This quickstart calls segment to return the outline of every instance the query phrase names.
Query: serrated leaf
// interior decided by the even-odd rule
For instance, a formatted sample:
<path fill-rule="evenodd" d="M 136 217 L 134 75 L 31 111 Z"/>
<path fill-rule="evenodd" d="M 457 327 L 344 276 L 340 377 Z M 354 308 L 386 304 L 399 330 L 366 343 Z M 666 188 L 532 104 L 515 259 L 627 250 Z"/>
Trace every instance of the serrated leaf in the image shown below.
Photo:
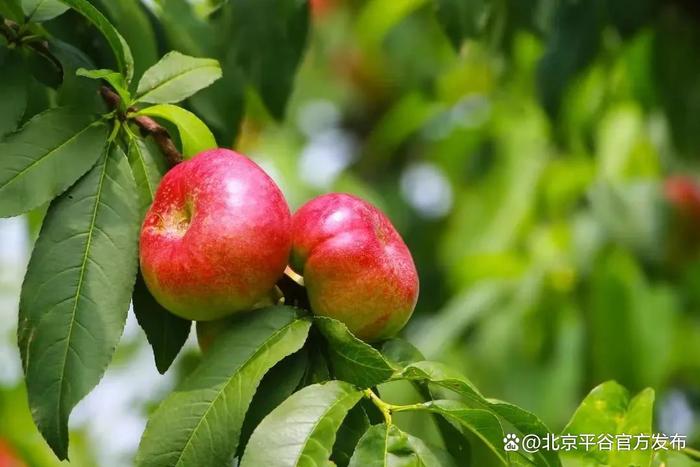
<path fill-rule="evenodd" d="M 191 96 L 200 90 L 208 86 L 221 77 L 221 68 L 217 60 L 187 56 L 176 51 L 172 51 L 167 54 L 157 63 L 145 71 L 138 85 L 136 101 L 150 103 L 177 103 Z"/>
<path fill-rule="evenodd" d="M 326 317 L 315 317 L 315 323 L 327 340 L 330 359 L 333 372 L 337 378 L 354 384 L 362 388 L 368 388 L 386 381 L 393 375 L 394 369 L 383 357 L 379 351 L 354 336 L 342 322 Z"/>
<path fill-rule="evenodd" d="M 99 381 L 112 357 L 125 323 L 137 267 L 137 251 L 139 224 L 138 203 L 126 156 L 117 147 L 104 152 L 98 163 L 70 189 L 51 204 L 30 260 L 21 293 L 18 329 L 18 342 L 25 372 L 29 403 L 36 424 L 44 437 L 60 459 L 66 459 L 68 443 L 68 418 L 72 409 Z"/>
<path fill-rule="evenodd" d="M 414 363 L 406 367 L 401 376 L 406 379 L 413 381 L 421 381 L 437 385 L 455 392 L 465 398 L 466 402 L 493 412 L 515 427 L 521 434 L 533 434 L 544 436 L 551 432 L 537 416 L 515 405 L 493 399 L 487 399 L 478 391 L 470 381 L 457 372 L 446 366 L 436 362 L 424 361 Z M 538 466 L 559 467 L 561 463 L 555 451 L 541 450 L 533 453 Z"/>
<path fill-rule="evenodd" d="M 332 459 L 338 467 L 343 467 L 347 466 L 359 441 L 364 434 L 370 427 L 370 421 L 363 407 L 359 403 L 349 411 L 338 431 L 332 453 Z"/>
<path fill-rule="evenodd" d="M 90 70 L 83 68 L 78 68 L 75 75 L 97 80 L 106 80 L 118 94 L 127 107 L 131 101 L 131 97 L 129 92 L 127 83 L 126 83 L 122 74 L 113 70 L 107 69 L 98 69 Z"/>
<path fill-rule="evenodd" d="M 179 387 L 164 400 L 150 418 L 136 455 L 136 466 L 191 466 L 230 465 L 236 450 L 245 414 L 261 379 L 269 369 L 279 361 L 301 348 L 307 336 L 310 324 L 307 320 L 298 318 L 295 310 L 289 307 L 279 306 L 258 310 L 245 315 L 216 339 L 199 366 Z"/>
<path fill-rule="evenodd" d="M 308 361 L 308 354 L 305 348 L 287 357 L 275 365 L 263 378 L 253 398 L 243 424 L 238 451 L 241 456 L 253 431 L 264 418 L 276 407 L 289 397 L 297 389 L 302 378 Z"/>
<path fill-rule="evenodd" d="M 297 467 L 319 465 L 324 465 L 329 459 L 337 431 L 347 413 L 362 398 L 362 392 L 352 385 L 341 381 L 331 381 L 305 387 L 291 396 L 268 415 L 252 433 L 239 467 L 279 466 L 284 467 Z"/>
<path fill-rule="evenodd" d="M 371 427 L 361 438 L 349 463 L 349 467 L 447 467 L 456 466 L 453 460 L 446 453 L 429 446 L 421 440 L 402 431 L 394 425 L 379 424 Z"/>
<path fill-rule="evenodd" d="M 48 20 L 63 14 L 69 7 L 60 1 L 58 0 L 22 0 L 22 4 L 21 4 L 23 12 L 26 17 L 28 22 L 40 22 Z"/>
<path fill-rule="evenodd" d="M 140 200 L 142 216 L 146 211 L 153 201 L 158 186 L 162 177 L 167 170 L 167 164 L 162 155 L 149 139 L 143 139 L 136 137 L 129 139 L 128 152 L 128 157 L 138 190 Z"/>
<path fill-rule="evenodd" d="M 305 48 L 309 23 L 309 9 L 307 1 L 291 0 L 237 0 L 228 2 L 222 9 L 222 23 L 218 27 L 229 34 L 223 38 L 224 43 L 240 44 L 235 50 L 235 61 L 247 78 L 257 89 L 265 105 L 277 120 L 283 117 L 287 101 L 292 90 L 294 78 Z M 261 50 L 268 51 L 261 54 Z"/>
<path fill-rule="evenodd" d="M 152 348 L 157 369 L 162 375 L 166 372 L 189 336 L 191 321 L 179 317 L 171 313 L 160 305 L 150 293 L 140 273 L 139 272 L 134 289 L 132 299 L 134 313 L 140 326 L 144 331 L 148 341 Z"/>
<path fill-rule="evenodd" d="M 0 112 L 0 141 L 7 134 L 15 130 L 25 112 L 27 104 L 27 94 L 26 71 L 22 62 L 16 54 L 8 54 L 5 60 L 0 67 L 0 74 L 2 74 L 2 80 L 0 80 L 0 102 L 2 102 L 2 112 Z"/>
<path fill-rule="evenodd" d="M 438 400 L 425 403 L 426 409 L 432 412 L 440 414 L 453 424 L 467 430 L 480 440 L 503 465 L 508 465 L 508 461 L 503 448 L 503 441 L 504 435 L 502 427 L 497 417 L 490 410 L 476 409 L 470 408 L 461 402 L 449 400 Z"/>
<path fill-rule="evenodd" d="M 143 109 L 138 112 L 139 115 L 145 115 L 164 119 L 176 125 L 178 129 L 183 148 L 182 150 L 185 158 L 190 158 L 202 151 L 218 147 L 216 141 L 212 133 L 200 119 L 192 113 L 180 107 L 169 104 L 160 104 Z"/>
<path fill-rule="evenodd" d="M 118 69 L 124 76 L 127 83 L 130 83 L 134 70 L 134 63 L 131 51 L 125 40 L 101 12 L 86 0 L 59 0 L 74 9 L 82 15 L 100 31 L 113 51 L 117 63 Z"/>
<path fill-rule="evenodd" d="M 0 145 L 0 217 L 13 216 L 27 211 L 49 201 L 64 191 L 91 167 L 103 152 L 108 134 L 108 128 L 103 122 L 95 122 L 95 117 L 69 108 L 55 108 L 38 115 L 32 119 L 17 132 L 9 135 Z"/>

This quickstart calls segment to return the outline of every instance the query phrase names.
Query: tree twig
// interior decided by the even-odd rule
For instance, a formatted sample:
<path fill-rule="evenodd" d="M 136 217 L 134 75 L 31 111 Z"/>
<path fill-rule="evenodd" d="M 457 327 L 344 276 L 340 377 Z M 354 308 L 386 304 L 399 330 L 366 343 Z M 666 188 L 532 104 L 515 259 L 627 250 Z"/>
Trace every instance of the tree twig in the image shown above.
<path fill-rule="evenodd" d="M 183 161 L 183 155 L 179 152 L 166 129 L 151 118 L 146 116 L 136 116 L 132 119 L 139 127 L 143 131 L 153 137 L 154 141 L 157 143 L 161 150 L 168 160 L 171 165 L 175 165 Z"/>
<path fill-rule="evenodd" d="M 134 115 L 129 118 L 140 128 L 142 132 L 152 137 L 170 164 L 173 166 L 183 161 L 183 156 L 178 150 L 171 138 L 167 130 L 150 117 L 141 115 Z M 117 93 L 107 86 L 100 86 L 100 94 L 109 107 L 117 112 L 120 119 L 125 120 L 126 116 L 120 108 L 121 99 Z M 137 110 L 132 108 L 129 112 Z"/>

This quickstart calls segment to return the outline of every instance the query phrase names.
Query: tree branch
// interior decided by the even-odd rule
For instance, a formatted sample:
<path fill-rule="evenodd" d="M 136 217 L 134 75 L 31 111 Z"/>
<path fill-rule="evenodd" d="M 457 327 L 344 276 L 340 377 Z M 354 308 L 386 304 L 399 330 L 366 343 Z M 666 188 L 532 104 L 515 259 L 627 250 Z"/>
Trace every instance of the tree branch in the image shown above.
<path fill-rule="evenodd" d="M 172 166 L 176 165 L 183 161 L 183 155 L 179 152 L 166 129 L 151 118 L 146 116 L 137 116 L 133 118 L 134 122 L 138 125 L 141 130 L 153 137 L 155 141 Z"/>
<path fill-rule="evenodd" d="M 138 115 L 130 117 L 140 129 L 144 133 L 152 137 L 159 147 L 161 151 L 168 160 L 169 164 L 173 166 L 183 161 L 183 157 L 176 147 L 167 130 L 150 117 Z M 120 107 L 121 99 L 117 93 L 107 86 L 100 86 L 100 93 L 103 99 L 110 108 L 117 111 L 120 119 L 125 120 L 126 116 L 121 112 Z M 135 111 L 136 109 L 132 108 L 128 111 Z"/>

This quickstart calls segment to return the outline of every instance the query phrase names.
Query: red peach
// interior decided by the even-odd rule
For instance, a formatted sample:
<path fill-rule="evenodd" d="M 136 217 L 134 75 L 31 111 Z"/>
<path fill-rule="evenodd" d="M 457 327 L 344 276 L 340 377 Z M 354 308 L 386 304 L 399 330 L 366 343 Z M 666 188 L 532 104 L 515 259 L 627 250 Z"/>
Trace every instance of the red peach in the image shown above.
<path fill-rule="evenodd" d="M 300 208 L 292 217 L 292 267 L 303 276 L 312 310 L 315 314 L 339 319 L 359 338 L 371 342 L 391 337 L 403 328 L 414 310 L 418 295 L 419 283 L 417 272 L 409 250 L 390 221 L 379 209 L 356 197 L 346 194 L 334 193 L 317 197 Z"/>
<path fill-rule="evenodd" d="M 140 264 L 147 287 L 159 303 L 175 314 L 188 319 L 207 321 L 250 309 L 270 292 L 284 271 L 291 246 L 289 208 L 281 191 L 269 176 L 257 165 L 246 157 L 226 149 L 213 149 L 201 153 L 189 160 L 178 164 L 164 176 L 142 226 L 140 241 Z"/>

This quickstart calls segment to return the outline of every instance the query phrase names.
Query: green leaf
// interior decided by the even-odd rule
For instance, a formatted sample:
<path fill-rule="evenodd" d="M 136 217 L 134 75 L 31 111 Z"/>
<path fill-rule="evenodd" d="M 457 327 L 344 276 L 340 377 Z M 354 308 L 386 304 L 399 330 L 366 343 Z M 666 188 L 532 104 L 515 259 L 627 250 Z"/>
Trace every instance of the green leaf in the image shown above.
<path fill-rule="evenodd" d="M 398 338 L 394 338 L 387 341 L 382 345 L 381 354 L 392 363 L 402 368 L 408 365 L 425 359 L 421 352 L 414 346 L 405 340 Z"/>
<path fill-rule="evenodd" d="M 487 10 L 487 6 L 483 0 L 436 0 L 436 14 L 439 22 L 449 39 L 455 49 L 459 49 L 464 38 L 476 36 L 480 30 L 484 14 Z"/>
<path fill-rule="evenodd" d="M 268 415 L 253 432 L 239 467 L 279 466 L 296 467 L 316 465 L 324 465 L 330 456 L 336 433 L 347 413 L 362 398 L 362 392 L 350 384 L 342 381 L 329 381 L 329 382 L 305 387 L 291 396 Z"/>
<path fill-rule="evenodd" d="M 336 441 L 333 447 L 332 458 L 336 465 L 340 467 L 346 467 L 359 441 L 364 434 L 370 427 L 370 421 L 365 411 L 362 406 L 358 404 L 350 410 L 337 432 Z"/>
<path fill-rule="evenodd" d="M 22 0 L 22 10 L 28 22 L 41 22 L 51 19 L 64 13 L 69 7 L 60 1 L 58 0 Z"/>
<path fill-rule="evenodd" d="M 492 411 L 512 425 L 522 434 L 533 434 L 544 436 L 551 432 L 539 418 L 529 412 L 514 405 L 493 399 L 487 399 L 474 387 L 472 383 L 457 372 L 442 364 L 434 362 L 425 361 L 414 363 L 406 367 L 401 376 L 407 380 L 428 382 L 455 392 L 462 396 L 469 404 Z M 539 465 L 557 467 L 561 465 L 556 452 L 540 450 L 533 454 Z"/>
<path fill-rule="evenodd" d="M 8 54 L 5 60 L 0 67 L 0 74 L 2 74 L 2 80 L 0 80 L 0 102 L 2 102 L 2 112 L 0 112 L 0 141 L 7 134 L 15 130 L 25 112 L 27 104 L 27 95 L 26 72 L 23 63 L 16 54 Z"/>
<path fill-rule="evenodd" d="M 289 397 L 298 388 L 305 371 L 308 360 L 308 354 L 305 348 L 281 360 L 264 376 L 253 398 L 241 429 L 240 443 L 238 448 L 239 456 L 242 456 L 244 450 L 253 431 L 266 416 L 276 407 Z"/>
<path fill-rule="evenodd" d="M 140 0 L 99 0 L 98 4 L 123 37 L 131 49 L 134 56 L 134 73 L 133 80 L 139 80 L 146 68 L 156 62 L 159 58 L 155 31 L 145 6 Z"/>
<path fill-rule="evenodd" d="M 63 80 L 56 94 L 56 106 L 67 106 L 81 109 L 86 113 L 105 114 L 108 110 L 105 103 L 99 93 L 100 83 L 92 79 L 76 75 L 77 70 L 81 68 L 91 69 L 95 67 L 88 56 L 79 49 L 67 43 L 54 39 L 49 39 L 49 47 L 53 54 L 59 61 L 63 70 Z"/>
<path fill-rule="evenodd" d="M 111 359 L 125 324 L 137 268 L 137 250 L 139 226 L 138 201 L 126 157 L 117 147 L 104 152 L 98 163 L 69 190 L 52 203 L 44 221 L 27 270 L 21 293 L 18 330 L 18 342 L 25 372 L 29 403 L 35 421 L 43 436 L 60 459 L 66 459 L 68 443 L 68 417 L 73 407 L 98 383 Z"/>
<path fill-rule="evenodd" d="M 203 358 L 201 364 L 179 387 L 164 400 L 149 420 L 136 457 L 136 466 L 193 466 L 230 465 L 236 450 L 245 414 L 261 379 L 270 368 L 285 357 L 300 349 L 306 339 L 311 324 L 306 320 L 297 318 L 296 310 L 289 307 L 278 306 L 263 309 L 241 316 L 240 320 L 218 337 Z"/>
<path fill-rule="evenodd" d="M 264 103 L 275 118 L 279 119 L 283 117 L 287 101 L 292 89 L 295 74 L 306 44 L 309 20 L 308 1 L 290 0 L 235 0 L 227 3 L 222 9 L 222 23 L 219 27 L 230 34 L 222 40 L 227 44 L 235 44 L 236 63 L 240 66 L 248 80 L 256 87 Z"/>
<path fill-rule="evenodd" d="M 515 405 L 494 399 L 488 399 L 489 406 L 492 410 L 509 423 L 523 435 L 530 434 L 536 435 L 541 439 L 552 432 L 537 416 Z M 534 458 L 538 461 L 536 465 L 551 466 L 560 466 L 561 464 L 559 457 L 555 451 L 540 450 L 533 454 Z"/>
<path fill-rule="evenodd" d="M 128 45 L 124 39 L 115 28 L 106 18 L 102 13 L 86 0 L 59 0 L 69 6 L 81 14 L 97 28 L 102 34 L 113 51 L 117 63 L 118 69 L 124 76 L 127 83 L 130 83 L 134 70 L 134 63 L 132 54 Z"/>
<path fill-rule="evenodd" d="M 614 437 L 619 434 L 634 435 L 642 434 L 651 435 L 654 397 L 654 391 L 647 388 L 631 399 L 628 390 L 613 381 L 609 381 L 598 386 L 589 393 L 577 409 L 562 433 L 575 435 L 592 434 L 597 442 L 597 436 L 605 434 Z M 612 450 L 599 450 L 595 444 L 589 450 L 563 451 L 561 455 L 567 463 L 574 460 L 595 465 L 630 465 L 649 466 L 654 452 L 650 449 L 625 450 L 617 451 L 613 438 Z"/>
<path fill-rule="evenodd" d="M 327 340 L 330 359 L 333 372 L 337 378 L 354 384 L 362 388 L 368 388 L 386 381 L 393 375 L 394 370 L 391 366 L 383 357 L 379 351 L 354 336 L 342 322 L 326 317 L 315 317 L 315 323 Z"/>
<path fill-rule="evenodd" d="M 17 132 L 8 136 L 0 145 L 0 217 L 6 217 L 20 214 L 49 201 L 65 190 L 90 168 L 103 152 L 109 130 L 104 123 L 94 121 L 95 117 L 67 108 L 55 108 L 38 115 L 32 119 Z"/>
<path fill-rule="evenodd" d="M 21 24 L 24 22 L 24 13 L 23 13 L 20 0 L 0 0 L 0 15 Z"/>
<path fill-rule="evenodd" d="M 434 419 L 443 441 L 449 453 L 456 459 L 460 459 L 470 455 L 470 449 L 469 440 L 465 438 L 461 432 L 438 414 L 433 414 Z M 424 360 L 422 353 L 410 343 L 400 338 L 394 338 L 384 343 L 382 347 L 382 354 L 389 360 L 400 368 Z M 416 390 L 424 401 L 430 401 L 434 398 L 426 381 L 413 381 L 413 385 Z"/>
<path fill-rule="evenodd" d="M 194 114 L 180 107 L 169 104 L 160 104 L 143 109 L 138 112 L 139 115 L 145 115 L 153 117 L 162 118 L 176 125 L 178 129 L 182 143 L 184 158 L 190 158 L 202 151 L 209 149 L 216 148 L 217 144 L 213 135 L 203 122 Z"/>
<path fill-rule="evenodd" d="M 152 203 L 158 186 L 162 177 L 167 170 L 167 163 L 158 149 L 150 139 L 143 139 L 136 137 L 129 138 L 128 153 L 128 157 L 138 190 L 142 214 L 143 216 Z"/>
<path fill-rule="evenodd" d="M 88 70 L 84 68 L 80 68 L 76 71 L 76 75 L 98 80 L 104 80 L 109 83 L 120 96 L 125 106 L 129 106 L 131 102 L 131 97 L 129 92 L 127 83 L 126 83 L 122 74 L 109 69 L 104 69 Z"/>
<path fill-rule="evenodd" d="M 160 61 L 145 71 L 138 85 L 136 102 L 159 103 L 177 103 L 192 95 L 211 84 L 222 76 L 221 67 L 215 59 L 193 57 L 182 54 L 176 51 L 172 51 L 164 56 Z"/>
<path fill-rule="evenodd" d="M 485 445 L 495 457 L 504 465 L 508 466 L 508 460 L 503 449 L 503 442 L 504 436 L 503 429 L 498 419 L 490 410 L 476 409 L 470 408 L 462 403 L 457 401 L 445 400 L 438 400 L 425 403 L 426 409 L 432 412 L 440 414 L 453 424 L 469 431 Z"/>
<path fill-rule="evenodd" d="M 194 111 L 214 130 L 218 140 L 223 142 L 223 146 L 233 147 L 240 123 L 243 117 L 245 105 L 244 98 L 246 86 L 245 79 L 240 68 L 236 64 L 229 52 L 221 61 L 223 77 L 207 88 L 191 97 L 189 101 Z"/>
<path fill-rule="evenodd" d="M 331 379 L 330 372 L 324 349 L 313 345 L 308 345 L 309 351 L 309 355 L 307 367 L 302 382 L 303 386 L 324 382 Z M 313 344 L 313 339 L 310 339 L 309 344 Z"/>
<path fill-rule="evenodd" d="M 207 56 L 215 49 L 214 45 L 220 40 L 216 33 L 223 34 L 227 32 L 215 27 L 199 14 L 201 10 L 195 8 L 194 4 L 187 0 L 159 0 L 161 7 L 153 12 L 157 15 L 171 49 L 195 56 Z M 220 44 L 228 49 L 229 44 Z"/>
<path fill-rule="evenodd" d="M 140 273 L 139 272 L 134 289 L 132 299 L 134 313 L 152 348 L 157 369 L 162 375 L 166 372 L 184 344 L 189 334 L 192 322 L 176 316 L 161 306 L 150 293 Z"/>
<path fill-rule="evenodd" d="M 189 103 L 196 114 L 214 131 L 218 141 L 225 147 L 233 147 L 245 106 L 244 95 L 246 88 L 246 81 L 242 71 L 236 62 L 236 48 L 231 46 L 229 27 L 230 23 L 229 18 L 225 15 L 212 16 L 210 22 L 205 22 L 188 0 L 162 0 L 161 7 L 157 13 L 171 48 L 193 56 L 210 56 L 218 59 L 221 65 L 223 77 L 190 98 Z"/>
<path fill-rule="evenodd" d="M 410 343 L 400 338 L 394 338 L 384 343 L 381 350 L 383 355 L 391 362 L 400 369 L 425 359 L 421 352 L 414 346 Z M 433 417 L 441 437 L 449 453 L 456 459 L 461 459 L 470 455 L 470 449 L 469 440 L 465 438 L 461 432 L 438 414 L 433 413 Z M 414 387 L 424 401 L 430 401 L 434 398 L 426 381 L 412 381 Z"/>
<path fill-rule="evenodd" d="M 422 466 L 429 467 L 433 465 L 444 467 L 457 467 L 457 464 L 454 459 L 449 453 L 444 450 L 429 444 L 418 438 L 406 433 L 409 447 L 415 452 Z"/>
<path fill-rule="evenodd" d="M 379 424 L 371 427 L 361 438 L 349 463 L 349 467 L 444 467 L 457 466 L 447 454 L 429 446 L 421 440 L 402 431 L 394 425 Z"/>
<path fill-rule="evenodd" d="M 427 381 L 446 388 L 456 392 L 475 401 L 481 402 L 486 400 L 473 384 L 456 371 L 445 365 L 437 362 L 423 361 L 410 364 L 404 370 L 402 375 L 405 379 L 423 381 Z"/>
<path fill-rule="evenodd" d="M 64 77 L 62 64 L 56 58 L 52 53 L 48 53 L 43 49 L 34 49 L 24 48 L 20 50 L 24 57 L 24 61 L 28 70 L 37 82 L 54 89 L 58 87 L 63 81 Z"/>
<path fill-rule="evenodd" d="M 632 434 L 652 434 L 652 424 L 655 395 L 654 389 L 646 388 L 639 393 L 633 398 L 629 402 L 625 416 L 618 426 L 619 433 Z M 609 456 L 608 461 L 610 465 L 640 465 L 645 466 L 651 463 L 653 452 L 642 450 L 613 450 Z"/>
<path fill-rule="evenodd" d="M 400 338 L 394 338 L 384 343 L 381 350 L 383 355 L 393 364 L 401 369 L 413 363 L 421 361 L 425 359 L 421 352 L 414 346 L 410 343 Z M 433 414 L 434 419 L 444 443 L 452 457 L 456 459 L 461 459 L 470 455 L 470 449 L 469 440 L 465 438 L 461 432 L 438 414 Z M 429 401 L 434 399 L 428 385 L 425 381 L 412 381 L 413 385 L 416 390 L 424 401 Z"/>

